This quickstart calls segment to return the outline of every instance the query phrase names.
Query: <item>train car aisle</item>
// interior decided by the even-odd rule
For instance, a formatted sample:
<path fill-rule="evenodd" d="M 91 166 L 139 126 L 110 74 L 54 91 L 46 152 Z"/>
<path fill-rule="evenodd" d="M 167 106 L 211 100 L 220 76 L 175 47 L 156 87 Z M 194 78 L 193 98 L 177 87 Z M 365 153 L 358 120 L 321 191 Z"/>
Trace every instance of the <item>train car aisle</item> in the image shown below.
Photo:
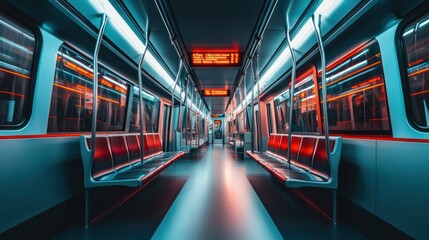
<path fill-rule="evenodd" d="M 247 179 L 245 166 L 237 164 L 235 154 L 226 146 L 215 144 L 201 150 L 205 152 L 198 162 L 199 166 L 194 169 L 185 185 L 156 231 L 152 239 L 283 239 L 270 216 L 267 212 Z"/>

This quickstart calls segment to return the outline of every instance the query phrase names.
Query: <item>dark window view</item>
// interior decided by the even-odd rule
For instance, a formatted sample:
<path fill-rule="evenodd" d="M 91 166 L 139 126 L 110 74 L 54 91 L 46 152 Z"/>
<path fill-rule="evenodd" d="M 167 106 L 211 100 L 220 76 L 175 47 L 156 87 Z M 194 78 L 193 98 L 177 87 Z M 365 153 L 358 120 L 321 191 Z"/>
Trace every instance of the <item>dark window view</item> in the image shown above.
<path fill-rule="evenodd" d="M 314 86 L 314 76 L 310 70 L 304 74 L 298 77 L 295 86 L 293 104 L 294 104 L 293 117 L 292 116 L 293 123 L 292 132 L 317 132 L 318 130 L 316 96 Z M 290 94 L 289 90 L 288 90 L 276 97 L 274 102 L 276 111 L 277 131 L 279 133 L 287 133 L 289 130 L 289 114 L 290 108 L 289 104 Z"/>
<path fill-rule="evenodd" d="M 27 119 L 31 102 L 30 96 L 30 87 L 33 80 L 30 78 L 34 52 L 36 43 L 34 34 L 30 30 L 0 14 L 0 127 L 8 127 L 19 126 Z"/>
<path fill-rule="evenodd" d="M 91 124 L 93 112 L 93 73 L 91 67 L 92 63 L 82 56 L 65 47 L 60 47 L 57 57 L 57 62 L 50 109 L 48 127 L 48 132 L 80 132 L 91 131 Z M 119 131 L 124 130 L 124 121 L 126 106 L 126 99 L 128 88 L 127 83 L 105 69 L 99 67 L 101 74 L 99 74 L 97 108 L 97 125 L 96 127 L 98 131 Z"/>
<path fill-rule="evenodd" d="M 355 50 L 353 54 L 349 54 L 344 58 L 330 65 L 327 69 L 326 79 L 327 83 L 327 90 L 329 125 L 330 130 L 334 130 L 350 132 L 367 132 L 390 133 L 390 126 L 385 87 L 381 61 L 380 50 L 377 41 L 373 43 L 361 48 Z M 321 84 L 319 78 L 319 89 L 321 97 Z"/>
<path fill-rule="evenodd" d="M 160 100 L 156 97 L 143 91 L 142 97 L 143 99 L 143 131 L 147 133 L 158 133 L 158 125 L 160 106 Z M 130 132 L 136 132 L 140 131 L 140 109 L 139 100 L 138 89 L 134 87 L 134 92 L 132 105 L 132 109 L 130 123 Z"/>
<path fill-rule="evenodd" d="M 403 45 L 406 58 L 407 74 L 407 78 L 408 92 L 406 92 L 406 96 L 411 104 L 410 108 L 411 116 L 410 120 L 422 128 L 429 129 L 429 14 L 428 14 L 415 21 L 407 26 L 402 34 Z"/>

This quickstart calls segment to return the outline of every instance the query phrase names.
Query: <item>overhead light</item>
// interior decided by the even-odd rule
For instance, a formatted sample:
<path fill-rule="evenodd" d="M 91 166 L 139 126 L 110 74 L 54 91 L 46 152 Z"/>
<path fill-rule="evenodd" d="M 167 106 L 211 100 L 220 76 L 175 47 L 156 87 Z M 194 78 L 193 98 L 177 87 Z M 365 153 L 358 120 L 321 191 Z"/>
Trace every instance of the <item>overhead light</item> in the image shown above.
<path fill-rule="evenodd" d="M 284 66 L 287 61 L 291 59 L 290 51 L 288 47 L 285 47 L 280 54 L 273 63 L 261 77 L 259 81 L 260 91 L 264 85 Z M 299 48 L 302 44 L 306 42 L 313 33 L 312 19 L 309 18 L 291 41 L 291 46 L 295 49 Z M 314 14 L 318 15 L 319 14 L 325 18 L 331 15 L 345 0 L 324 0 L 318 7 L 315 11 Z M 251 91 L 246 97 L 246 99 L 251 98 Z M 253 91 L 255 91 L 257 84 L 253 87 Z"/>
<path fill-rule="evenodd" d="M 150 100 L 154 101 L 155 99 L 159 99 L 158 98 L 145 92 L 146 91 L 142 91 L 142 95 L 149 99 Z M 139 90 L 139 88 L 135 86 L 134 87 L 134 93 L 137 94 L 138 94 Z"/>
<path fill-rule="evenodd" d="M 109 22 L 128 42 L 139 54 L 143 53 L 145 46 L 140 39 L 129 26 L 126 22 L 111 4 L 108 0 L 90 0 L 91 5 L 98 11 L 106 14 L 109 18 Z M 149 50 L 146 53 L 145 60 L 151 67 L 156 72 L 168 83 L 171 88 L 172 88 L 174 84 L 174 80 L 154 57 Z"/>

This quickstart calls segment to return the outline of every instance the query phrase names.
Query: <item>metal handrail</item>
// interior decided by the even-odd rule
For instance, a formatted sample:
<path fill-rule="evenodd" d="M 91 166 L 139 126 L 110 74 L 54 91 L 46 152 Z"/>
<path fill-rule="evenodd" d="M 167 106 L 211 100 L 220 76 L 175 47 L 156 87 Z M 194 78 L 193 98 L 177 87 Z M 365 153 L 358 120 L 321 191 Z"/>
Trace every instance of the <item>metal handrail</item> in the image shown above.
<path fill-rule="evenodd" d="M 322 72 L 321 79 L 322 84 L 323 110 L 323 115 L 325 131 L 325 149 L 327 156 L 328 161 L 329 163 L 331 152 L 329 146 L 329 125 L 328 121 L 327 104 L 327 100 L 326 77 L 326 58 L 323 44 L 323 40 L 322 40 L 320 27 L 321 25 L 321 16 L 319 13 L 317 16 L 313 15 L 312 20 L 314 28 L 318 42 L 318 46 L 320 51 L 321 61 L 321 68 Z M 317 24 L 316 22 L 317 19 Z"/>
<path fill-rule="evenodd" d="M 91 166 L 94 159 L 95 154 L 96 134 L 97 109 L 98 86 L 98 56 L 101 45 L 103 34 L 104 36 L 104 31 L 108 20 L 108 16 L 105 14 L 103 14 L 101 19 L 100 28 L 97 39 L 96 44 L 94 51 L 93 58 L 93 103 L 92 110 L 93 116 L 92 121 L 91 144 Z"/>
<path fill-rule="evenodd" d="M 294 50 L 291 44 L 290 33 L 289 14 L 292 3 L 290 3 L 287 10 L 286 19 L 286 24 L 287 28 L 286 30 L 286 34 L 288 45 L 288 47 L 290 51 L 292 62 L 292 69 L 291 84 L 289 94 L 289 101 L 290 105 L 289 114 L 289 119 L 288 142 L 287 157 L 288 165 L 290 168 L 291 148 L 292 140 L 293 110 L 293 105 L 294 91 L 296 76 L 296 59 L 295 55 Z"/>
<path fill-rule="evenodd" d="M 108 16 L 104 13 L 101 20 L 100 27 L 93 56 L 93 99 L 92 110 L 93 116 L 92 120 L 91 139 L 91 157 L 89 166 L 91 166 L 94 160 L 95 153 L 96 135 L 97 108 L 98 83 L 98 56 L 105 28 L 108 20 Z M 85 195 L 86 199 L 85 204 L 85 228 L 89 228 L 89 190 L 85 188 Z"/>
<path fill-rule="evenodd" d="M 144 141 L 143 134 L 144 129 L 143 122 L 143 98 L 142 93 L 143 89 L 142 84 L 142 67 L 145 56 L 146 53 L 148 48 L 149 42 L 149 33 L 148 28 L 147 26 L 146 33 L 146 42 L 142 55 L 141 55 L 138 67 L 138 71 L 139 91 L 139 105 L 140 109 L 139 113 L 140 133 L 140 145 L 141 163 L 143 163 L 144 157 L 144 146 L 143 139 Z"/>
<path fill-rule="evenodd" d="M 170 124 L 171 142 L 172 143 L 170 148 L 171 152 L 175 150 L 175 146 L 173 145 L 175 136 L 173 136 L 175 132 L 174 131 L 174 123 L 173 125 L 174 117 L 174 103 L 175 91 L 177 84 L 177 83 L 180 78 L 181 73 L 183 65 L 183 59 L 180 59 L 179 67 L 174 84 L 174 86 L 172 90 L 171 99 L 171 105 L 172 103 L 170 118 Z M 181 99 L 181 96 L 180 97 Z"/>

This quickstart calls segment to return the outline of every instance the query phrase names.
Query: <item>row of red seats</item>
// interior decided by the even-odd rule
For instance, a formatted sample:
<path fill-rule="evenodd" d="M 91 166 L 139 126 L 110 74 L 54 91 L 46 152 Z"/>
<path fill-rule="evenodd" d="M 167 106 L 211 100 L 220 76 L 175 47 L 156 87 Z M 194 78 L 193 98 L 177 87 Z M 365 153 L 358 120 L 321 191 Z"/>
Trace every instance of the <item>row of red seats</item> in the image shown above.
<path fill-rule="evenodd" d="M 342 137 L 329 137 L 329 147 L 330 151 L 329 158 L 326 149 L 326 142 L 324 136 L 310 136 L 292 135 L 290 147 L 290 162 L 287 158 L 288 142 L 289 140 L 288 135 L 272 134 L 269 139 L 267 147 L 267 152 L 263 153 L 258 153 L 247 151 L 247 154 L 287 187 L 291 188 L 310 187 L 333 189 L 334 198 L 334 207 L 333 222 L 336 223 L 336 191 L 338 187 L 338 171 L 341 154 L 342 141 Z"/>
<path fill-rule="evenodd" d="M 185 153 L 181 151 L 164 153 L 162 150 L 162 145 L 158 134 L 143 134 L 144 157 L 143 162 L 141 157 L 140 136 L 135 134 L 122 134 L 120 135 L 105 135 L 96 137 L 93 160 L 92 157 L 92 140 L 90 136 L 81 136 L 80 143 L 84 174 L 84 179 L 86 212 L 85 216 L 86 226 L 88 226 L 89 216 L 89 195 L 87 191 L 91 188 L 110 186 L 116 186 L 139 187 L 145 185 L 150 182 L 177 159 Z"/>
<path fill-rule="evenodd" d="M 132 169 L 147 167 L 148 171 L 156 170 L 155 173 L 161 170 L 170 164 L 174 160 L 183 154 L 183 152 L 163 153 L 160 138 L 158 134 L 144 134 L 144 160 L 142 163 L 140 144 L 140 136 L 135 134 L 127 134 L 123 135 L 119 135 L 97 136 L 94 158 L 91 164 L 90 161 L 91 138 L 88 136 L 82 136 L 83 140 L 82 152 L 82 157 L 84 162 L 84 172 L 87 172 L 85 179 L 85 188 L 101 185 L 111 185 L 111 181 L 129 179 L 129 181 L 123 181 L 115 185 L 138 186 L 142 185 L 142 179 L 137 179 L 138 175 L 128 174 L 121 174 L 121 172 L 125 172 Z M 141 176 L 147 176 L 145 174 Z"/>

